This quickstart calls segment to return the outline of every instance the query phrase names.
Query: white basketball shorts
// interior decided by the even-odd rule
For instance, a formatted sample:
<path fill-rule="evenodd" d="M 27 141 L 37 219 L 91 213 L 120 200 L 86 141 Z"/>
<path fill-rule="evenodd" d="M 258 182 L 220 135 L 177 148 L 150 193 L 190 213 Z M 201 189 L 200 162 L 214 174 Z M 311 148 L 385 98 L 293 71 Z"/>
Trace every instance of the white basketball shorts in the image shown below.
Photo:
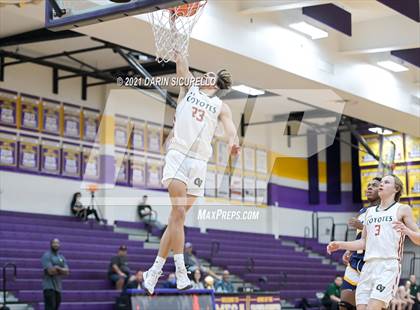
<path fill-rule="evenodd" d="M 207 163 L 206 161 L 190 157 L 176 150 L 170 149 L 165 156 L 165 163 L 163 173 L 162 183 L 167 187 L 169 186 L 171 179 L 176 179 L 185 183 L 187 187 L 187 194 L 195 196 L 204 196 L 204 190 L 207 168 Z"/>
<path fill-rule="evenodd" d="M 389 303 L 394 296 L 398 287 L 401 269 L 400 262 L 396 259 L 373 259 L 368 261 L 364 264 L 356 291 L 356 305 L 367 305 L 370 299 L 376 299 L 384 302 L 387 309 Z"/>

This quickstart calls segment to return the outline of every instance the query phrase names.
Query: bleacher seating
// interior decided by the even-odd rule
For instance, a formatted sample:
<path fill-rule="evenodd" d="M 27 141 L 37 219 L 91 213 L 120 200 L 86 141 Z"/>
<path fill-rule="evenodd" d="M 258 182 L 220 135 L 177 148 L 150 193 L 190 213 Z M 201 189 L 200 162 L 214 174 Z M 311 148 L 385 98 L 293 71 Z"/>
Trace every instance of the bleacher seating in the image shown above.
<path fill-rule="evenodd" d="M 144 249 L 143 242 L 129 240 L 127 234 L 113 232 L 113 226 L 93 223 L 83 223 L 74 217 L 66 216 L 58 216 L 0 211 L 0 266 L 7 262 L 14 262 L 18 268 L 18 275 L 15 282 L 8 281 L 8 289 L 21 300 L 31 302 L 39 306 L 42 302 L 42 270 L 40 258 L 45 251 L 49 249 L 49 241 L 53 238 L 59 238 L 61 242 L 61 251 L 68 260 L 71 273 L 63 282 L 63 303 L 61 309 L 112 309 L 115 298 L 118 295 L 107 278 L 107 270 L 110 258 L 117 253 L 119 245 L 124 244 L 128 245 L 128 259 L 131 270 L 144 270 L 149 267 L 157 253 L 156 249 Z M 193 247 L 199 257 L 210 261 L 212 265 L 227 269 L 233 274 L 263 290 L 280 291 L 280 298 L 293 302 L 303 297 L 314 301 L 316 292 L 322 292 L 337 272 L 334 266 L 322 264 L 320 259 L 308 257 L 308 253 L 295 251 L 293 246 L 283 245 L 281 241 L 288 238 L 275 239 L 273 235 L 226 231 L 210 229 L 204 234 L 197 228 L 187 227 L 185 240 L 193 243 Z M 117 221 L 116 226 L 141 229 L 145 226 L 141 223 Z M 166 278 L 168 273 L 174 270 L 173 260 L 170 258 L 164 268 L 164 274 L 160 281 L 160 285 Z M 214 243 L 219 244 L 217 253 L 211 249 Z M 160 230 L 154 230 L 153 234 L 160 236 Z M 254 261 L 251 267 L 250 257 Z M 260 282 L 264 276 L 266 281 Z"/>

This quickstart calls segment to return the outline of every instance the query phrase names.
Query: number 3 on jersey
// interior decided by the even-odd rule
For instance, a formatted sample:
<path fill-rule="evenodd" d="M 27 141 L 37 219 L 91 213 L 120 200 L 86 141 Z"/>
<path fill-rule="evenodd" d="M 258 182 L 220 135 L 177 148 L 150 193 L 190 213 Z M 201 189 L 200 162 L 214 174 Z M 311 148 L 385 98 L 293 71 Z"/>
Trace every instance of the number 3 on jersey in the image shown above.
<path fill-rule="evenodd" d="M 375 227 L 375 236 L 378 236 L 380 233 L 381 225 L 377 225 L 373 226 Z"/>
<path fill-rule="evenodd" d="M 192 107 L 192 117 L 196 119 L 196 120 L 201 122 L 202 120 L 203 122 L 203 118 L 205 114 L 205 111 L 197 108 L 196 107 Z"/>

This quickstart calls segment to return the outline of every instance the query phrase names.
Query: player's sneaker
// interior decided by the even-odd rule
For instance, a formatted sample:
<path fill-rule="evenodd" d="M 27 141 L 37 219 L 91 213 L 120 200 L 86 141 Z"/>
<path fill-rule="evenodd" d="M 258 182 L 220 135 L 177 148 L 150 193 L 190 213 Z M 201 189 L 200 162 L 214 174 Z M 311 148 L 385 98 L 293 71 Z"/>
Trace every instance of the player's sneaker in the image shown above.
<path fill-rule="evenodd" d="M 185 267 L 181 268 L 183 267 L 179 268 L 177 268 L 176 271 L 175 276 L 176 274 L 176 279 L 177 289 L 180 290 L 187 290 L 193 287 L 192 286 L 190 279 L 188 277 L 188 273 L 186 268 Z"/>
<path fill-rule="evenodd" d="M 149 270 L 143 273 L 144 284 L 144 288 L 147 293 L 147 294 L 152 295 L 154 294 L 154 289 L 157 283 L 159 278 L 162 274 L 162 271 L 157 272 L 151 269 L 149 269 Z"/>

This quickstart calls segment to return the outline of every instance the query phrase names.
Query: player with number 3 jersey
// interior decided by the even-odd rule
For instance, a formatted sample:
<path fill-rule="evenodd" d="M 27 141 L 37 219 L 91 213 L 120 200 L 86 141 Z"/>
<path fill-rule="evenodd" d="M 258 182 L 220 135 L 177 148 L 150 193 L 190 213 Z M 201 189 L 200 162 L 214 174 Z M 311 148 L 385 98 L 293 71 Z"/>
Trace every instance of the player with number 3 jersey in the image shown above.
<path fill-rule="evenodd" d="M 358 310 L 379 310 L 388 307 L 389 303 L 395 294 L 398 287 L 401 270 L 401 264 L 404 241 L 404 234 L 392 227 L 396 221 L 400 221 L 413 231 L 418 231 L 410 206 L 399 203 L 403 190 L 403 183 L 396 175 L 388 175 L 383 177 L 379 189 L 380 205 L 370 208 L 365 212 L 364 227 L 361 239 L 348 242 L 333 241 L 327 247 L 327 252 L 330 253 L 340 250 L 347 250 L 352 251 L 365 250 L 365 254 L 364 259 L 365 263 L 362 269 L 359 282 L 356 291 L 356 304 Z"/>

